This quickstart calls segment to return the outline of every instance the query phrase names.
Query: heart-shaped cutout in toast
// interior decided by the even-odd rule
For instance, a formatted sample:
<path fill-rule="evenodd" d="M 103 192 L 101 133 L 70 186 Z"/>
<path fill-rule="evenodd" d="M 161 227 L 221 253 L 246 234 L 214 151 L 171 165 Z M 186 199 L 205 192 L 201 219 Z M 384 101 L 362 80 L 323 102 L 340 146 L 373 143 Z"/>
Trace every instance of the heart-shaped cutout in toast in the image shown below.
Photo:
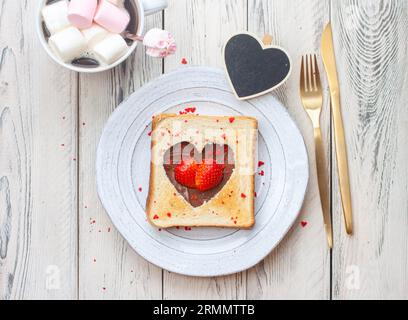
<path fill-rule="evenodd" d="M 210 144 L 205 145 L 201 152 L 196 149 L 194 145 L 188 142 L 181 142 L 172 146 L 165 152 L 163 165 L 167 176 L 170 181 L 175 187 L 178 193 L 193 207 L 198 207 L 209 201 L 211 199 L 223 188 L 230 178 L 235 167 L 234 154 L 232 150 L 228 145 Z M 214 159 L 217 164 L 223 164 L 223 174 L 221 182 L 215 187 L 205 191 L 201 191 L 196 188 L 187 187 L 178 182 L 175 177 L 175 169 L 178 164 L 187 159 L 194 159 L 196 163 L 200 164 L 206 159 Z"/>
<path fill-rule="evenodd" d="M 282 48 L 277 46 L 265 45 L 255 37 L 246 33 L 241 33 L 231 37 L 225 45 L 224 56 L 227 73 L 234 91 L 238 99 L 243 100 L 256 97 L 271 91 L 282 85 L 289 76 L 291 72 L 291 63 L 290 58 L 286 51 Z"/>

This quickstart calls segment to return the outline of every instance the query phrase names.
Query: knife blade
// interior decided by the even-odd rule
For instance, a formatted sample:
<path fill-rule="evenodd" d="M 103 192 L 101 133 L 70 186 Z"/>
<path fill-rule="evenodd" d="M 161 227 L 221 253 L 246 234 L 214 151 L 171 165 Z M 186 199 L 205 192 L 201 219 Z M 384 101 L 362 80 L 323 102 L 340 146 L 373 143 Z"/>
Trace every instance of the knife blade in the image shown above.
<path fill-rule="evenodd" d="M 346 143 L 343 123 L 340 102 L 340 95 L 334 48 L 331 24 L 328 23 L 322 35 L 321 52 L 323 63 L 327 76 L 330 91 L 332 112 L 334 127 L 334 135 L 337 165 L 341 197 L 345 226 L 347 234 L 352 234 L 352 211 L 350 187 L 347 153 Z"/>

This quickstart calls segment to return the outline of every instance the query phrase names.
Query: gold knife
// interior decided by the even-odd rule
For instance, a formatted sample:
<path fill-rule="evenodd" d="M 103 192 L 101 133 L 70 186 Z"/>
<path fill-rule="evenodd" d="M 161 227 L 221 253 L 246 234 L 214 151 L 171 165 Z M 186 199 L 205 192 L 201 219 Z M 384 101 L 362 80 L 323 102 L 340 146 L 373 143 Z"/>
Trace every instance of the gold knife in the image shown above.
<path fill-rule="evenodd" d="M 334 50 L 331 24 L 328 23 L 322 35 L 321 49 L 322 59 L 327 75 L 331 98 L 331 104 L 334 126 L 334 133 L 336 154 L 341 197 L 346 230 L 347 234 L 352 234 L 352 212 L 350 186 L 348 165 L 346 144 L 340 102 L 340 96 L 339 87 Z"/>

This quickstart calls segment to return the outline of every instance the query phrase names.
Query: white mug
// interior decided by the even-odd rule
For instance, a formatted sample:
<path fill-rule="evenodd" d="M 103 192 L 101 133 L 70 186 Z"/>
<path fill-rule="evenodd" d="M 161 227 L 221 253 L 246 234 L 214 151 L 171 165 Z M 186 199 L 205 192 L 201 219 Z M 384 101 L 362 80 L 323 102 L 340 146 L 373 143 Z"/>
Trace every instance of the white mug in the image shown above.
<path fill-rule="evenodd" d="M 41 12 L 47 0 L 41 0 L 38 8 L 36 20 L 36 28 L 39 39 L 43 47 L 47 53 L 55 62 L 64 67 L 73 71 L 88 73 L 95 73 L 105 71 L 115 67 L 127 59 L 133 52 L 136 48 L 138 42 L 136 41 L 130 46 L 128 52 L 118 60 L 109 65 L 100 66 L 95 68 L 88 68 L 75 66 L 69 63 L 65 63 L 58 58 L 52 51 L 49 46 L 45 37 L 42 26 L 42 16 Z M 129 0 L 134 2 L 137 12 L 138 25 L 136 34 L 140 37 L 143 33 L 144 27 L 144 17 L 165 9 L 167 6 L 168 0 Z"/>

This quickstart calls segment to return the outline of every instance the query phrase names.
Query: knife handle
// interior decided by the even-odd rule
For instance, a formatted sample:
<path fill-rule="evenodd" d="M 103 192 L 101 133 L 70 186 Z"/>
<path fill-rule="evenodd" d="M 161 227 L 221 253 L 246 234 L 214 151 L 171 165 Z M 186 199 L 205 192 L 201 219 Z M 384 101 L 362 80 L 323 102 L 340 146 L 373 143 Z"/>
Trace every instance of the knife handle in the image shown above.
<path fill-rule="evenodd" d="M 338 91 L 334 91 L 331 98 L 332 106 L 332 113 L 334 125 L 334 134 L 336 155 L 339 181 L 341 197 L 345 226 L 347 234 L 351 235 L 353 231 L 352 228 L 352 211 L 350 187 L 349 176 L 347 153 L 346 143 L 342 117 L 340 105 L 340 97 Z"/>
<path fill-rule="evenodd" d="M 332 226 L 330 212 L 330 206 L 328 185 L 328 181 L 326 171 L 327 169 L 325 161 L 325 155 L 322 138 L 321 129 L 318 127 L 314 129 L 315 146 L 316 162 L 317 171 L 319 190 L 320 198 L 321 202 L 323 215 L 323 219 L 329 248 L 331 249 L 333 245 L 333 239 Z"/>

